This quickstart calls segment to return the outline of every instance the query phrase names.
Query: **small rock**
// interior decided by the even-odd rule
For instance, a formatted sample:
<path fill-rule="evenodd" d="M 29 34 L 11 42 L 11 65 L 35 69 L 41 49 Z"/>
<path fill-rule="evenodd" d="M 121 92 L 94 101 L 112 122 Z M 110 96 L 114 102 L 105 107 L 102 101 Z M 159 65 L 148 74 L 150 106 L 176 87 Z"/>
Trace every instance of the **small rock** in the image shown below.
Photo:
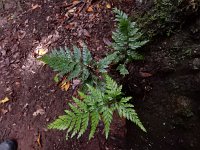
<path fill-rule="evenodd" d="M 177 98 L 176 103 L 177 103 L 175 113 L 182 115 L 180 116 L 188 117 L 192 117 L 194 115 L 192 111 L 192 108 L 191 99 L 189 99 L 189 98 L 185 96 L 181 96 Z"/>
<path fill-rule="evenodd" d="M 200 58 L 195 58 L 192 63 L 194 71 L 195 70 L 199 70 L 200 68 Z"/>
<path fill-rule="evenodd" d="M 4 115 L 9 112 L 7 111 L 9 110 L 4 109 L 1 109 L 1 111 Z"/>
<path fill-rule="evenodd" d="M 36 110 L 33 114 L 34 118 L 35 117 L 39 115 L 44 115 L 45 114 L 45 110 L 43 109 L 40 109 Z"/>

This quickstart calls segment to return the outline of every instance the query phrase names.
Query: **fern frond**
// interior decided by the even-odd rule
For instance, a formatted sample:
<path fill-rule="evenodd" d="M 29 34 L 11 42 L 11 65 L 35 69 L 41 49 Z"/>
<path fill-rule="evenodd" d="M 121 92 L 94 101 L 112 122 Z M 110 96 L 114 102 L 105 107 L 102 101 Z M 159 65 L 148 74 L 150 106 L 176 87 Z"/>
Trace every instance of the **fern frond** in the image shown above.
<path fill-rule="evenodd" d="M 89 141 L 92 137 L 93 138 L 94 135 L 96 131 L 96 129 L 98 125 L 100 118 L 100 116 L 98 112 L 97 111 L 93 111 L 92 113 L 91 111 L 91 130 L 89 136 Z"/>
<path fill-rule="evenodd" d="M 70 110 L 65 110 L 66 115 L 61 116 L 48 126 L 51 129 L 67 130 L 67 134 L 66 137 L 68 137 L 68 134 L 71 133 L 71 138 L 77 135 L 77 138 L 80 138 L 86 131 L 90 122 L 91 125 L 89 137 L 89 141 L 93 137 L 97 129 L 99 122 L 103 120 L 104 126 L 104 130 L 106 138 L 108 138 L 110 130 L 110 126 L 113 118 L 114 111 L 118 111 L 119 115 L 122 117 L 124 117 L 138 125 L 142 130 L 146 132 L 146 130 L 139 119 L 137 114 L 134 109 L 134 106 L 128 102 L 132 97 L 124 97 L 119 100 L 122 94 L 121 89 L 122 91 L 122 86 L 118 86 L 116 82 L 113 79 L 106 75 L 106 87 L 104 91 L 90 85 L 88 85 L 88 95 L 81 92 L 78 92 L 82 100 L 73 97 L 74 104 L 69 103 Z"/>
<path fill-rule="evenodd" d="M 80 75 L 81 71 L 81 66 L 78 64 L 76 64 L 76 65 L 69 75 L 68 78 L 68 80 L 71 80 L 78 77 Z"/>
<path fill-rule="evenodd" d="M 81 127 L 79 132 L 77 138 L 79 138 L 84 134 L 87 129 L 89 121 L 89 112 L 85 112 L 87 113 L 82 114 L 82 118 Z"/>
<path fill-rule="evenodd" d="M 107 140 L 109 133 L 110 129 L 110 125 L 112 121 L 113 115 L 113 111 L 108 107 L 103 107 L 102 110 L 102 116 L 105 127 L 104 129 L 106 138 Z"/>
<path fill-rule="evenodd" d="M 128 74 L 129 74 L 128 70 L 126 69 L 125 64 L 120 64 L 117 68 L 118 71 L 119 69 L 120 74 L 124 76 Z"/>
<path fill-rule="evenodd" d="M 82 58 L 83 56 L 83 64 L 86 65 L 90 65 L 88 64 L 92 61 L 92 57 L 90 52 L 85 44 L 83 46 L 82 56 L 83 54 Z"/>
<path fill-rule="evenodd" d="M 48 128 L 51 129 L 66 130 L 68 127 L 68 122 L 70 122 L 66 119 L 68 119 L 68 116 L 64 115 L 63 116 L 59 116 L 59 118 L 57 119 L 52 123 L 48 125 Z"/>
<path fill-rule="evenodd" d="M 74 55 L 74 61 L 78 63 L 81 61 L 81 53 L 80 49 L 76 46 L 73 46 L 74 53 L 73 57 Z"/>
<path fill-rule="evenodd" d="M 116 15 L 116 21 L 119 21 L 124 19 L 128 19 L 128 18 L 127 14 L 120 10 L 116 8 L 114 8 L 113 11 Z"/>
<path fill-rule="evenodd" d="M 82 52 L 77 46 L 73 46 L 73 54 L 67 47 L 61 48 L 59 48 L 59 50 L 54 49 L 50 54 L 47 54 L 40 58 L 39 59 L 48 65 L 55 71 L 57 71 L 60 77 L 59 79 L 57 75 L 55 78 L 56 83 L 57 82 L 65 76 L 69 81 L 74 79 L 76 78 L 80 79 L 83 83 L 87 83 L 92 81 L 94 85 L 98 83 L 100 79 L 99 77 L 103 75 L 103 73 L 107 72 L 106 70 L 114 59 L 116 58 L 116 53 L 114 53 L 104 58 L 98 62 L 94 61 L 92 57 L 90 52 L 85 44 L 84 43 L 82 50 Z"/>
<path fill-rule="evenodd" d="M 97 67 L 99 71 L 100 72 L 104 73 L 108 71 L 104 70 L 109 67 L 108 66 L 112 63 L 110 62 L 114 62 L 113 61 L 117 56 L 117 52 L 114 53 L 109 55 L 102 59 L 97 63 Z"/>
<path fill-rule="evenodd" d="M 57 71 L 61 73 L 59 74 L 65 74 L 72 70 L 75 65 L 76 64 L 72 62 L 68 57 L 68 53 L 65 51 L 63 51 L 62 49 L 59 51 L 55 50 L 51 53 L 49 55 L 45 55 L 38 59 L 40 60 L 47 64 L 52 68 L 53 68 L 54 71 Z M 70 68 L 68 67 L 69 65 L 70 67 Z"/>
<path fill-rule="evenodd" d="M 106 91 L 107 95 L 113 98 L 113 97 L 117 97 L 119 95 L 123 93 L 121 93 L 122 87 L 123 86 L 118 86 L 117 84 L 111 77 L 107 76 L 106 77 Z"/>
<path fill-rule="evenodd" d="M 119 59 L 117 63 L 119 62 L 119 61 L 124 63 L 133 60 L 138 60 L 143 58 L 142 55 L 137 52 L 137 49 L 145 45 L 148 41 L 142 39 L 142 35 L 143 35 L 140 31 L 135 22 L 131 22 L 131 21 L 127 15 L 123 11 L 119 10 L 116 8 L 115 7 L 113 11 L 116 15 L 117 27 L 116 31 L 112 33 L 112 38 L 114 42 L 113 42 L 112 46 L 114 50 L 118 52 L 118 55 Z M 117 68 L 120 72 L 120 74 L 124 75 L 128 74 L 128 70 L 125 68 L 126 67 L 121 65 Z"/>
<path fill-rule="evenodd" d="M 138 115 L 133 108 L 134 106 L 132 104 L 128 104 L 125 102 L 122 103 L 121 102 L 117 108 L 119 115 L 124 117 L 129 120 L 135 123 L 138 127 L 145 132 L 146 132 L 146 130 L 140 120 L 138 116 Z M 122 100 L 125 101 L 125 99 Z M 127 100 L 129 100 L 128 98 Z"/>

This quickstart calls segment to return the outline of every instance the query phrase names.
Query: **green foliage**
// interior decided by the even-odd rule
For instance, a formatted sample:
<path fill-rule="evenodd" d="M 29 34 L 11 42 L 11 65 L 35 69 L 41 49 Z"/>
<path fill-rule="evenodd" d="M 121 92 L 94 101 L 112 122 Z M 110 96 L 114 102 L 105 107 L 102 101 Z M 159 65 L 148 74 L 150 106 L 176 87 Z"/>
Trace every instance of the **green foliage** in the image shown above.
<path fill-rule="evenodd" d="M 153 6 L 149 9 L 135 17 L 138 25 L 143 31 L 143 32 L 147 34 L 144 35 L 150 39 L 155 36 L 158 35 L 167 35 L 167 36 L 171 35 L 177 26 L 179 26 L 183 24 L 187 17 L 197 11 L 200 4 L 199 0 L 154 0 L 153 2 Z"/>
<path fill-rule="evenodd" d="M 142 37 L 143 34 L 139 31 L 139 29 L 136 25 L 136 23 L 131 21 L 125 13 L 121 11 L 116 8 L 115 7 L 113 11 L 114 11 L 116 15 L 117 27 L 116 31 L 112 33 L 113 42 L 113 46 L 112 44 L 113 49 L 118 53 L 116 61 L 117 63 L 121 63 L 122 62 L 118 68 L 118 69 L 120 72 L 120 74 L 124 75 L 128 74 L 128 70 L 125 67 L 126 63 L 133 60 L 139 60 L 143 59 L 143 56 L 137 52 L 137 49 L 141 47 L 147 43 L 148 42 L 147 40 L 143 40 Z"/>
<path fill-rule="evenodd" d="M 103 73 L 107 72 L 106 70 L 109 66 L 109 65 L 116 57 L 116 53 L 114 53 L 97 62 L 92 57 L 90 52 L 84 44 L 82 51 L 77 47 L 73 45 L 73 54 L 67 47 L 63 48 L 58 49 L 60 50 L 55 49 L 49 54 L 45 55 L 38 59 L 49 65 L 55 71 L 59 72 L 59 74 L 53 79 L 57 82 L 59 81 L 59 77 L 67 76 L 67 79 L 70 80 L 77 78 L 81 80 L 83 83 L 87 83 L 91 81 L 94 82 L 92 83 L 98 82 L 98 76 L 102 76 Z"/>
<path fill-rule="evenodd" d="M 79 96 L 83 99 L 81 100 L 74 97 L 73 96 L 74 104 L 69 103 L 70 110 L 65 110 L 65 115 L 58 117 L 53 123 L 49 124 L 48 128 L 50 129 L 67 130 L 67 137 L 71 132 L 71 138 L 77 135 L 77 138 L 80 138 L 86 131 L 90 121 L 91 125 L 89 139 L 93 137 L 100 121 L 104 122 L 104 130 L 106 138 L 108 138 L 109 133 L 114 111 L 116 111 L 119 113 L 120 117 L 124 117 L 133 122 L 138 126 L 146 133 L 146 130 L 139 119 L 137 114 L 134 109 L 132 104 L 128 103 L 131 97 L 122 97 L 122 86 L 118 86 L 116 82 L 108 76 L 105 76 L 106 82 L 105 87 L 103 91 L 99 89 L 89 85 L 87 85 L 89 90 L 89 94 L 85 94 L 79 91 Z"/>

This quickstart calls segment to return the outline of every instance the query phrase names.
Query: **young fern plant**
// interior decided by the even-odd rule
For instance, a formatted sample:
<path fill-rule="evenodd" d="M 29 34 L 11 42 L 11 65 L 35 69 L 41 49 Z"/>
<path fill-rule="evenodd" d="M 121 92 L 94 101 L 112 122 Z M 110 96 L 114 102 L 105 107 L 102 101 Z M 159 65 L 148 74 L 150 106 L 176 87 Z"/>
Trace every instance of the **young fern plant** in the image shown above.
<path fill-rule="evenodd" d="M 116 15 L 117 27 L 116 31 L 113 32 L 112 35 L 113 42 L 112 47 L 117 53 L 117 58 L 119 58 L 114 61 L 120 65 L 116 69 L 120 71 L 120 74 L 125 75 L 129 73 L 127 69 L 126 68 L 126 64 L 130 61 L 134 60 L 138 60 L 143 59 L 143 56 L 137 52 L 137 49 L 141 47 L 147 43 L 148 42 L 147 40 L 143 40 L 142 37 L 143 34 L 139 31 L 139 29 L 136 25 L 136 23 L 131 21 L 127 15 L 127 14 L 120 10 L 116 8 L 113 9 L 113 10 Z"/>
<path fill-rule="evenodd" d="M 119 116 L 127 119 L 133 122 L 145 132 L 146 130 L 139 119 L 137 114 L 134 109 L 134 106 L 128 102 L 132 97 L 122 97 L 122 86 L 118 86 L 116 82 L 108 76 L 106 74 L 105 78 L 106 82 L 104 91 L 94 87 L 87 84 L 89 91 L 88 95 L 81 92 L 79 92 L 80 99 L 73 97 L 74 104 L 69 103 L 70 110 L 65 110 L 65 115 L 59 116 L 55 121 L 48 125 L 49 130 L 50 129 L 67 130 L 66 138 L 68 138 L 69 134 L 71 139 L 76 135 L 78 139 L 85 133 L 89 125 L 91 125 L 90 129 L 89 140 L 93 137 L 100 121 L 104 122 L 104 130 L 106 138 L 108 137 L 112 120 L 114 111 L 118 112 Z"/>
<path fill-rule="evenodd" d="M 54 71 L 58 72 L 57 78 L 58 77 L 63 78 L 64 76 L 66 77 L 68 81 L 72 80 L 76 78 L 80 79 L 83 83 L 95 83 L 97 84 L 99 78 L 97 78 L 101 76 L 108 71 L 105 70 L 109 67 L 109 64 L 115 59 L 116 55 L 116 53 L 114 53 L 98 61 L 95 61 L 92 57 L 90 52 L 86 46 L 87 45 L 83 45 L 82 52 L 77 46 L 73 46 L 73 53 L 71 52 L 69 48 L 65 47 L 63 48 L 55 49 L 49 54 L 44 55 L 40 58 L 39 59 L 51 67 Z M 59 78 L 55 80 L 59 81 Z"/>

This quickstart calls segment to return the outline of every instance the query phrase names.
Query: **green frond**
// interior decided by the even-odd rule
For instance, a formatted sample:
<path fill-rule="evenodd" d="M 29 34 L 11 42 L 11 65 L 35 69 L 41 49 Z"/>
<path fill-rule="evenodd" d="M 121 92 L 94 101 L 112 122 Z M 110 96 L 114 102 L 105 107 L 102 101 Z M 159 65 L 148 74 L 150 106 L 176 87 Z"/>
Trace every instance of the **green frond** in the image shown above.
<path fill-rule="evenodd" d="M 116 15 L 116 21 L 119 21 L 123 19 L 128 19 L 128 18 L 127 14 L 120 10 L 116 8 L 114 8 L 113 11 Z"/>
<path fill-rule="evenodd" d="M 70 110 L 65 110 L 65 115 L 61 116 L 48 126 L 48 128 L 52 129 L 67 130 L 66 139 L 68 139 L 68 137 L 72 138 L 76 135 L 78 139 L 85 133 L 90 123 L 91 126 L 89 136 L 89 140 L 94 137 L 96 131 L 98 127 L 99 122 L 101 121 L 104 123 L 104 127 L 105 137 L 108 138 L 110 130 L 110 126 L 113 118 L 114 111 L 118 111 L 119 115 L 133 122 L 138 126 L 144 131 L 146 132 L 146 130 L 139 119 L 137 114 L 134 109 L 134 106 L 128 102 L 132 97 L 123 97 L 122 96 L 122 86 L 118 86 L 116 82 L 110 77 L 106 74 L 106 86 L 105 90 L 101 90 L 98 88 L 87 84 L 88 88 L 87 95 L 82 92 L 77 92 L 81 98 L 81 100 L 77 98 L 73 97 L 74 104 L 69 103 Z M 118 98 L 121 97 L 121 100 Z M 71 134 L 71 136 L 68 135 Z"/>
<path fill-rule="evenodd" d="M 63 48 L 60 48 L 61 51 L 65 51 L 66 52 L 66 56 L 70 61 L 72 59 L 72 55 L 70 49 L 65 46 L 63 50 Z"/>
<path fill-rule="evenodd" d="M 78 77 L 80 75 L 81 71 L 81 66 L 78 64 L 76 64 L 76 65 L 73 70 L 73 72 L 72 70 L 68 77 L 68 80 L 71 80 Z"/>
<path fill-rule="evenodd" d="M 47 55 L 45 55 L 38 59 L 40 60 L 47 64 L 55 71 L 57 71 L 61 73 L 61 74 L 65 74 L 69 72 L 69 70 L 70 69 L 66 68 L 66 64 L 70 64 L 71 63 L 71 66 L 72 70 L 75 64 L 71 62 L 72 61 L 68 58 L 68 57 L 67 53 L 65 51 L 61 50 L 60 51 L 54 50 L 53 52 Z"/>
<path fill-rule="evenodd" d="M 117 68 L 118 71 L 119 69 L 120 74 L 124 76 L 128 74 L 129 74 L 128 70 L 126 69 L 125 64 L 120 64 Z"/>
<path fill-rule="evenodd" d="M 83 64 L 86 65 L 90 65 L 88 64 L 92 61 L 92 57 L 90 52 L 85 44 L 83 46 L 82 56 L 83 54 L 82 58 L 83 56 Z"/>
<path fill-rule="evenodd" d="M 89 78 L 90 74 L 89 70 L 85 67 L 83 67 L 82 71 L 81 80 L 84 81 L 85 81 Z"/>
<path fill-rule="evenodd" d="M 122 11 L 117 9 L 117 8 L 113 8 L 115 9 L 113 10 L 116 15 L 117 27 L 116 31 L 112 33 L 113 44 L 112 45 L 113 49 L 118 52 L 118 56 L 119 60 L 115 62 L 117 62 L 118 64 L 119 61 L 125 63 L 125 61 L 128 62 L 132 60 L 139 60 L 143 58 L 142 55 L 137 52 L 137 49 L 145 45 L 148 41 L 142 39 L 142 35 L 143 35 L 140 31 L 135 22 L 131 22 L 131 21 L 127 15 Z M 120 74 L 124 75 L 128 74 L 128 70 L 123 66 L 121 64 L 118 68 L 118 69 L 120 72 Z"/>
<path fill-rule="evenodd" d="M 98 125 L 100 118 L 100 116 L 98 112 L 97 111 L 93 111 L 92 113 L 91 111 L 91 130 L 89 136 L 89 141 L 92 137 L 93 138 L 94 135 L 96 131 L 96 129 Z"/>
<path fill-rule="evenodd" d="M 112 110 L 108 107 L 103 107 L 102 112 L 102 116 L 105 127 L 104 129 L 106 138 L 107 140 L 109 133 L 110 129 L 110 125 L 112 121 L 113 115 L 113 114 Z"/>
<path fill-rule="evenodd" d="M 116 82 L 117 81 L 115 81 L 110 77 L 107 75 L 106 78 L 106 91 L 107 95 L 113 98 L 116 97 L 121 94 L 122 86 L 118 86 Z"/>
<path fill-rule="evenodd" d="M 106 71 L 106 70 L 112 62 L 116 57 L 116 53 L 114 53 L 104 58 L 98 62 L 94 61 L 92 57 L 90 52 L 85 44 L 84 43 L 82 50 L 77 47 L 78 46 L 73 46 L 72 52 L 66 47 L 62 48 L 61 46 L 58 50 L 54 49 L 51 53 L 47 54 L 40 58 L 39 59 L 51 67 L 53 70 L 58 72 L 59 77 L 55 75 L 54 81 L 59 82 L 61 78 L 62 80 L 64 75 L 69 81 L 74 79 L 78 79 L 82 81 L 81 84 L 92 82 L 91 86 L 92 85 L 96 85 L 101 81 L 100 76 L 102 76 Z"/>
<path fill-rule="evenodd" d="M 86 110 L 87 112 L 87 105 L 82 101 L 74 97 L 72 97 L 74 102 L 75 102 L 78 107 L 85 112 Z M 79 92 L 79 95 L 82 95 L 80 93 L 82 92 Z"/>
<path fill-rule="evenodd" d="M 68 117 L 65 115 L 61 116 L 59 116 L 59 118 L 55 120 L 55 121 L 48 125 L 48 128 L 51 129 L 65 130 L 69 127 L 67 126 L 68 122 L 68 119 L 67 121 Z"/>
<path fill-rule="evenodd" d="M 97 64 L 97 65 L 99 72 L 105 73 L 106 71 L 107 73 L 106 68 L 108 68 L 108 66 L 112 63 L 110 62 L 114 62 L 112 61 L 117 57 L 117 53 L 116 52 L 112 54 L 111 54 L 100 60 Z"/>
<path fill-rule="evenodd" d="M 78 134 L 77 138 L 79 138 L 84 134 L 87 129 L 89 121 L 89 112 L 84 112 L 86 113 L 82 114 L 82 117 L 81 128 Z"/>
<path fill-rule="evenodd" d="M 136 124 L 139 128 L 145 132 L 146 132 L 146 130 L 140 120 L 138 116 L 138 115 L 133 108 L 134 106 L 131 104 L 121 104 L 117 109 L 120 116 L 122 116 Z"/>
<path fill-rule="evenodd" d="M 75 62 L 79 63 L 81 58 L 81 53 L 80 49 L 76 46 L 73 46 L 74 53 L 73 57 L 74 55 L 74 58 Z"/>

